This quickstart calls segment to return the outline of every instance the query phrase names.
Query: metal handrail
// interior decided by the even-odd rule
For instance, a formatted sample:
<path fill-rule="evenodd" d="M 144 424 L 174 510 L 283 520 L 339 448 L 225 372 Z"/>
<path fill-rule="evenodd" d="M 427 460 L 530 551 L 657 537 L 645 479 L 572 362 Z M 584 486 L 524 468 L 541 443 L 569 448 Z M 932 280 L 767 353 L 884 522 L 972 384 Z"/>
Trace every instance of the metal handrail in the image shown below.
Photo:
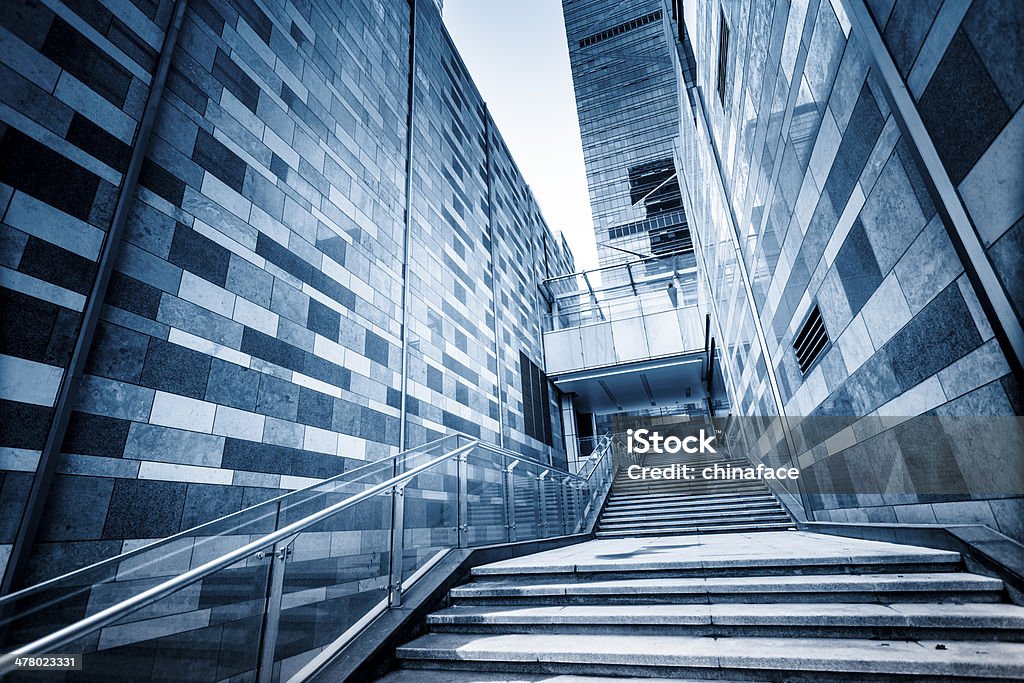
<path fill-rule="evenodd" d="M 66 581 L 76 576 L 89 573 L 109 565 L 117 564 L 131 558 L 165 545 L 193 536 L 200 536 L 201 531 L 264 507 L 272 506 L 311 490 L 352 476 L 372 467 L 377 467 L 387 460 L 395 460 L 435 446 L 448 439 L 464 436 L 460 433 L 454 433 L 426 443 L 420 446 L 368 463 L 334 476 L 282 494 L 278 496 L 204 523 L 115 556 L 91 564 L 0 597 L 0 608 L 8 604 Z"/>
<path fill-rule="evenodd" d="M 313 525 L 361 502 L 397 487 L 427 470 L 477 448 L 542 465 L 537 461 L 474 439 L 468 443 L 430 461 L 415 467 L 319 511 L 148 589 L 92 615 L 0 656 L 0 676 L 10 671 L 16 658 L 49 652 L 91 633 L 223 569 L 294 536 Z M 572 479 L 589 482 L 597 467 L 585 478 L 544 465 Z"/>

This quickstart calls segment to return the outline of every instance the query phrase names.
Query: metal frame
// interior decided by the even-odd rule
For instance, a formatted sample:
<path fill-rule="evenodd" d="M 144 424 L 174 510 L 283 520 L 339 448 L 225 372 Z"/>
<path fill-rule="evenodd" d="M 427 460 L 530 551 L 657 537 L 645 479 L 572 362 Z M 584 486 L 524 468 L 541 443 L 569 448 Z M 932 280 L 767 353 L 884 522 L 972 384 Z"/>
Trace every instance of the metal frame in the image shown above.
<path fill-rule="evenodd" d="M 406 471 L 224 554 L 33 642 L 0 656 L 0 675 L 10 671 L 16 657 L 52 652 L 227 567 L 252 556 L 272 558 L 262 639 L 260 645 L 257 680 L 264 682 L 273 670 L 273 657 L 280 614 L 285 566 L 291 551 L 290 545 L 299 533 L 351 507 L 381 494 L 397 493 L 394 498 L 404 500 L 404 488 L 415 476 L 455 458 L 459 469 L 459 548 L 468 546 L 468 456 L 475 448 L 539 465 L 543 464 L 477 440 L 472 440 L 465 444 Z M 389 573 L 389 596 L 392 608 L 400 606 L 403 587 L 401 580 L 401 562 L 396 560 L 394 553 L 404 548 L 404 533 L 392 535 L 391 546 L 393 555 Z M 597 471 L 597 466 L 584 478 L 564 471 L 563 484 L 574 489 L 590 480 Z M 399 504 L 400 518 L 391 520 L 393 529 L 404 531 L 404 504 Z M 563 534 L 569 523 L 570 511 L 565 509 L 567 491 L 563 488 Z M 602 458 L 610 458 L 611 448 L 602 450 Z M 605 466 L 602 471 L 606 476 L 609 471 Z M 501 468 L 508 474 L 512 468 Z"/>
<path fill-rule="evenodd" d="M 10 593 L 26 570 L 56 470 L 61 449 L 78 389 L 94 339 L 109 282 L 126 226 L 138 181 L 158 112 L 171 62 L 188 0 L 176 0 L 168 25 L 141 119 L 137 131 L 128 166 L 123 177 L 111 224 L 104 240 L 97 265 L 97 273 L 83 312 L 80 328 L 68 367 L 65 372 L 56 397 L 54 412 L 45 444 L 42 450 L 0 589 L 0 594 Z"/>
<path fill-rule="evenodd" d="M 401 272 L 403 285 L 401 303 L 401 340 L 402 344 L 399 437 L 399 450 L 406 450 L 407 431 L 406 427 L 408 398 L 408 365 L 410 348 L 409 337 L 409 316 L 408 307 L 411 296 L 411 282 L 409 277 L 412 224 L 412 180 L 413 166 L 416 78 L 416 20 L 418 0 L 408 0 L 410 7 L 408 105 L 406 148 L 407 157 L 406 161 L 405 198 L 403 248 Z"/>

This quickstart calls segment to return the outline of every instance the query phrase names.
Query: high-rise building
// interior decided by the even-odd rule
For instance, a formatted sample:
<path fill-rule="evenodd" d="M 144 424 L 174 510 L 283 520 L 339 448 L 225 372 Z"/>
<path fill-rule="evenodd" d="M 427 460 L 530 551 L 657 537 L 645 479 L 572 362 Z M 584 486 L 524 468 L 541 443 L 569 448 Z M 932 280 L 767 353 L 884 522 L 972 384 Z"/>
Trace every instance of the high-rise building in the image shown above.
<path fill-rule="evenodd" d="M 563 0 L 563 9 L 599 259 L 601 266 L 635 260 L 638 256 L 663 255 L 691 250 L 688 223 L 681 199 L 673 158 L 674 140 L 678 134 L 679 114 L 675 76 L 670 50 L 664 36 L 665 11 L 661 0 L 622 2 L 618 0 Z"/>
<path fill-rule="evenodd" d="M 38 580 L 126 550 L 457 430 L 551 463 L 565 462 L 557 399 L 542 371 L 540 281 L 572 269 L 572 254 L 549 229 L 449 37 L 434 2 L 188 2 L 162 0 L 150 3 L 103 3 L 87 10 L 76 4 L 7 3 L 0 15 L 4 48 L 0 60 L 0 197 L 3 295 L 0 402 L 0 567 L 15 565 L 19 583 Z M 170 58 L 166 81 L 157 67 Z"/>

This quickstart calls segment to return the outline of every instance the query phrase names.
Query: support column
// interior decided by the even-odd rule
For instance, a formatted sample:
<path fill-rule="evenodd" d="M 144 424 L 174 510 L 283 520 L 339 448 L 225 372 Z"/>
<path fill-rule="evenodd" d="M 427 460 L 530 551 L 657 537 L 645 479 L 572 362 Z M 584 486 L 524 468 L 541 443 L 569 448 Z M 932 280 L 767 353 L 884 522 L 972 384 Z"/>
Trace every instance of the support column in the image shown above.
<path fill-rule="evenodd" d="M 569 470 L 574 473 L 578 471 L 581 454 L 579 448 L 579 430 L 576 415 L 574 394 L 562 394 L 561 401 L 562 420 L 565 432 L 564 436 Z"/>

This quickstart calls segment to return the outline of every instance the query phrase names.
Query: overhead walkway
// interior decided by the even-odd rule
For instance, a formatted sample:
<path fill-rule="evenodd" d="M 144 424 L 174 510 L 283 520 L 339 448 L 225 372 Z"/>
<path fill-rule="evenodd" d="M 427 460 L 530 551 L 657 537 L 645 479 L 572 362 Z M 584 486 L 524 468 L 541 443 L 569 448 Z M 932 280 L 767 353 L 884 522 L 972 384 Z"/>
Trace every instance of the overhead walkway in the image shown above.
<path fill-rule="evenodd" d="M 575 475 L 463 435 L 454 435 L 382 460 L 0 599 L 0 625 L 5 653 L 0 658 L 0 676 L 11 673 L 16 657 L 57 653 L 83 654 L 83 670 L 66 673 L 66 680 L 135 681 L 303 680 L 318 671 L 380 615 L 402 606 L 403 596 L 449 554 L 459 549 L 501 546 L 526 541 L 570 541 L 591 529 L 609 489 L 614 470 L 610 439 L 603 439 Z M 65 680 L 65 674 L 52 673 L 45 680 Z"/>
<path fill-rule="evenodd" d="M 545 372 L 564 394 L 574 394 L 579 411 L 600 414 L 702 403 L 708 344 L 705 319 L 697 304 L 695 270 L 676 259 L 651 258 L 545 280 L 544 289 L 550 308 L 544 330 Z"/>

